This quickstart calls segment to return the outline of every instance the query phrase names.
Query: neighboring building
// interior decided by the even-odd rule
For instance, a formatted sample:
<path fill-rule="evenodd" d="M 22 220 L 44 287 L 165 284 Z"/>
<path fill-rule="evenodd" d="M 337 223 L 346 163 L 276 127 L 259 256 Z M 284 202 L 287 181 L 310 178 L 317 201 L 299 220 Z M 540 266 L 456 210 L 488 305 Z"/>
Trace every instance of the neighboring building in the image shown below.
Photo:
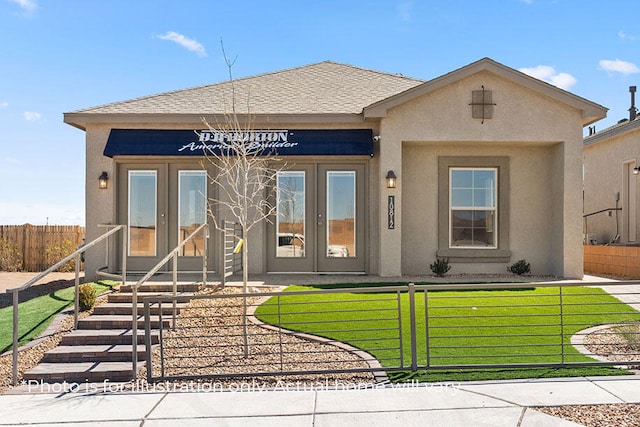
<path fill-rule="evenodd" d="M 638 171 L 640 155 L 640 120 L 636 117 L 635 96 L 635 86 L 630 87 L 631 97 L 630 117 L 619 121 L 616 125 L 599 132 L 593 132 L 584 139 L 584 214 L 587 215 L 584 222 L 585 244 L 612 244 L 635 245 L 640 244 L 640 189 Z"/>
<path fill-rule="evenodd" d="M 289 167 L 280 177 L 282 183 L 296 187 L 297 200 L 304 200 L 304 214 L 292 215 L 290 205 L 277 220 L 256 229 L 250 240 L 250 272 L 360 272 L 383 276 L 431 274 L 429 266 L 437 257 L 449 258 L 453 273 L 505 273 L 507 266 L 522 258 L 530 262 L 534 273 L 582 278 L 582 128 L 606 116 L 606 108 L 486 58 L 427 82 L 331 62 L 325 62 L 233 81 L 241 113 L 250 112 L 259 139 L 277 143 Z M 204 132 L 199 140 L 193 130 L 203 130 L 202 116 L 214 123 L 222 122 L 230 104 L 230 81 L 65 113 L 64 122 L 86 131 L 86 216 L 87 242 L 100 234 L 99 223 L 130 223 L 132 247 L 128 258 L 128 269 L 144 270 L 163 257 L 192 225 L 203 221 L 201 193 L 213 194 L 218 190 L 207 185 L 199 162 L 202 142 L 216 142 L 217 134 Z M 219 233 L 211 233 L 209 265 L 220 269 Z M 88 253 L 87 273 L 104 264 L 105 253 Z M 180 261 L 180 268 L 197 270 L 196 258 L 185 254 Z M 97 180 L 104 170 L 110 178 L 108 189 L 99 190 Z M 392 171 L 397 178 L 396 188 L 388 188 L 385 177 Z"/>

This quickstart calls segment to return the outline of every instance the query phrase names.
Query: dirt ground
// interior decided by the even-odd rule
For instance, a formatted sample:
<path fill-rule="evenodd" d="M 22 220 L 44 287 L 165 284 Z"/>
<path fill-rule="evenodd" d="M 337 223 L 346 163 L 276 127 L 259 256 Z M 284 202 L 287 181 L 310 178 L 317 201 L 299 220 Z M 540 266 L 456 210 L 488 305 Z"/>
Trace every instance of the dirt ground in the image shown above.
<path fill-rule="evenodd" d="M 54 272 L 46 276 L 28 289 L 20 292 L 20 302 L 55 291 L 64 288 L 74 285 L 75 273 L 60 273 Z M 39 273 L 25 272 L 0 272 L 0 308 L 6 307 L 12 305 L 12 294 L 5 291 L 8 289 L 18 287 L 24 284 L 37 275 Z M 81 271 L 79 280 L 83 283 L 84 275 Z"/>

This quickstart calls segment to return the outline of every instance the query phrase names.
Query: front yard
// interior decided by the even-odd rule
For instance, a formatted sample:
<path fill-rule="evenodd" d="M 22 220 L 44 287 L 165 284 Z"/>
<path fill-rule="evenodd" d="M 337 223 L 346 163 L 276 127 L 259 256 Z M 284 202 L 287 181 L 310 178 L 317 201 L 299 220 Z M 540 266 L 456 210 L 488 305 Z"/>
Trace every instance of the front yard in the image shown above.
<path fill-rule="evenodd" d="M 429 291 L 425 304 L 424 292 L 415 292 L 415 323 L 418 372 L 389 372 L 395 381 L 410 380 L 427 381 L 624 374 L 628 371 L 607 367 L 587 367 L 571 366 L 536 368 L 527 365 L 548 363 L 565 364 L 595 361 L 576 350 L 570 343 L 571 336 L 588 327 L 603 324 L 640 322 L 640 313 L 599 288 L 581 287 L 545 287 L 509 290 Z M 273 297 L 256 309 L 256 317 L 267 323 L 276 324 L 285 328 L 346 342 L 371 354 L 386 368 L 410 367 L 411 356 L 410 304 L 408 292 L 399 295 L 401 335 L 398 331 L 398 303 L 394 293 L 344 293 L 285 295 L 289 292 L 317 289 L 313 287 L 290 286 L 280 297 Z M 512 366 L 483 368 L 477 365 L 511 365 Z M 563 304 L 559 305 L 561 291 Z"/>

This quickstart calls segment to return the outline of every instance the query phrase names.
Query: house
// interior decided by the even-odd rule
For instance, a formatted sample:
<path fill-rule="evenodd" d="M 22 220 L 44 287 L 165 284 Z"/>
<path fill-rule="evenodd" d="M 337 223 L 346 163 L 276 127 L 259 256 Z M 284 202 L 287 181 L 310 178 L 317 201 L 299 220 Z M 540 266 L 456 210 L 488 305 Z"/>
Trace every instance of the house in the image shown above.
<path fill-rule="evenodd" d="M 640 152 L 640 121 L 636 116 L 635 97 L 636 86 L 630 86 L 631 102 L 629 118 L 622 119 L 615 125 L 598 132 L 591 128 L 590 135 L 584 139 L 584 224 L 585 244 L 607 244 L 638 245 L 640 241 L 640 200 L 638 179 Z"/>
<path fill-rule="evenodd" d="M 486 58 L 426 82 L 330 61 L 234 80 L 235 94 L 249 105 L 238 104 L 241 120 L 254 120 L 247 139 L 274 145 L 289 166 L 277 180 L 296 189 L 297 215 L 281 211 L 274 219 L 251 231 L 250 272 L 355 272 L 385 277 L 431 273 L 428 265 L 438 258 L 448 258 L 454 273 L 504 273 L 507 266 L 522 258 L 531 263 L 533 273 L 582 278 L 582 128 L 606 116 L 606 108 Z M 220 123 L 230 104 L 231 82 L 225 82 L 156 95 L 65 113 L 63 121 L 86 132 L 86 214 L 87 242 L 103 232 L 98 223 L 128 224 L 131 243 L 127 256 L 128 270 L 147 270 L 173 248 L 189 228 L 205 221 L 203 195 L 218 191 L 208 184 L 201 163 L 203 145 L 219 143 L 220 135 L 205 130 L 201 118 Z M 212 233 L 208 247 L 209 268 L 219 270 L 221 265 L 219 233 Z M 197 269 L 195 249 L 180 256 L 179 269 Z M 86 272 L 103 265 L 105 254 L 97 252 L 87 255 Z M 98 189 L 98 176 L 110 178 L 106 189 Z M 111 257 L 121 261 L 118 244 L 113 246 Z"/>

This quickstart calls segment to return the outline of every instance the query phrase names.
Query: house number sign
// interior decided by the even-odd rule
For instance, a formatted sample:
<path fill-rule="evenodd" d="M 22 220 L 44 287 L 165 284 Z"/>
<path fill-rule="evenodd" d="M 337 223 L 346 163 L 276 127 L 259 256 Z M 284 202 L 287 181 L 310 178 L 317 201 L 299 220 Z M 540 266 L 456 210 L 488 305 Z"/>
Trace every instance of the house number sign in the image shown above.
<path fill-rule="evenodd" d="M 388 229 L 395 229 L 395 196 L 389 194 L 388 199 Z"/>

